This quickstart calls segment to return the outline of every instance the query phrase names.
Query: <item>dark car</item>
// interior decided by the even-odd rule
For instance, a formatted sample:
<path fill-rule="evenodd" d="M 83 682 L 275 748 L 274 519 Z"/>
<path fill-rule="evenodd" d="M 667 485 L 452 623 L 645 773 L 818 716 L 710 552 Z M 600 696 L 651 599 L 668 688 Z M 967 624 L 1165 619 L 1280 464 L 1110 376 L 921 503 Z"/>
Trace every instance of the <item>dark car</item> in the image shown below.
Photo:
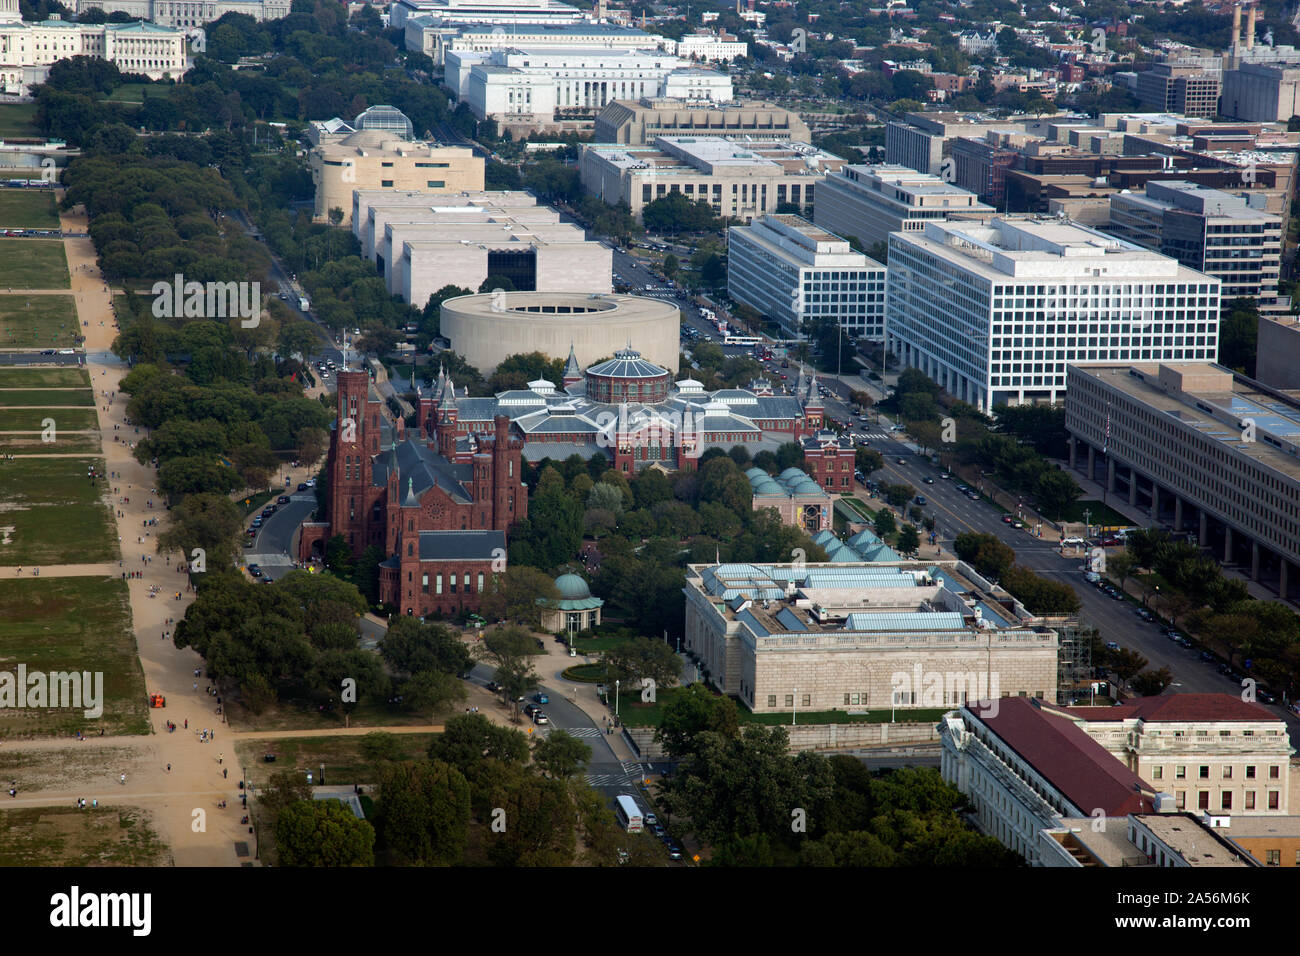
<path fill-rule="evenodd" d="M 501 685 L 495 681 L 489 681 L 486 686 L 486 689 L 491 692 L 496 693 L 501 691 Z"/>
<path fill-rule="evenodd" d="M 308 490 L 308 485 L 305 483 L 299 483 L 297 486 L 297 490 L 301 492 Z"/>
<path fill-rule="evenodd" d="M 250 566 L 249 571 L 250 575 L 254 578 L 260 578 L 263 572 L 255 566 Z"/>
<path fill-rule="evenodd" d="M 540 692 L 533 695 L 533 700 L 539 704 L 545 704 L 549 703 L 549 695 Z"/>
<path fill-rule="evenodd" d="M 927 504 L 927 500 L 924 496 L 918 495 L 915 499 L 916 504 L 920 506 L 924 506 Z"/>
<path fill-rule="evenodd" d="M 282 495 L 277 498 L 277 504 L 286 504 L 290 502 L 290 498 L 289 495 Z"/>
<path fill-rule="evenodd" d="M 1264 704 L 1273 705 L 1277 703 L 1277 699 L 1272 693 L 1257 689 L 1256 696 L 1258 702 Z"/>
<path fill-rule="evenodd" d="M 523 709 L 524 715 L 531 717 L 540 709 L 535 704 L 529 703 Z"/>
<path fill-rule="evenodd" d="M 52 349 L 46 349 L 41 352 L 42 355 L 52 355 L 56 354 L 56 350 Z"/>
<path fill-rule="evenodd" d="M 923 483 L 928 484 L 934 484 L 935 480 L 932 476 L 927 476 L 922 479 Z"/>
<path fill-rule="evenodd" d="M 1207 651 L 1202 651 L 1200 655 L 1200 660 L 1208 662 L 1212 662 L 1215 660 L 1214 656 L 1211 652 Z"/>

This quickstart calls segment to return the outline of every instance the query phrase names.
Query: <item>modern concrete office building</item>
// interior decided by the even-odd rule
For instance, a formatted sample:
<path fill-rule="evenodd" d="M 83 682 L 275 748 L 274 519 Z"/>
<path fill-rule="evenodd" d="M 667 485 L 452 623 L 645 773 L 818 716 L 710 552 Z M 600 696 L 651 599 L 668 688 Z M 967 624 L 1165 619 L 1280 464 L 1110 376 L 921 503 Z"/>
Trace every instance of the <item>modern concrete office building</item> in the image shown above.
<path fill-rule="evenodd" d="M 1220 301 L 1224 304 L 1240 296 L 1255 300 L 1262 310 L 1289 310 L 1289 300 L 1278 301 L 1278 281 L 1281 267 L 1282 217 L 1264 211 L 1262 194 L 1237 195 L 1179 180 L 1147 182 L 1144 193 L 1125 192 L 1111 195 L 1108 232 L 1130 242 L 1174 258 L 1186 266 L 1221 279 Z"/>
<path fill-rule="evenodd" d="M 1167 62 L 1156 64 L 1150 69 L 1137 74 L 1137 96 L 1145 109 L 1196 117 L 1212 117 L 1218 115 L 1222 81 L 1222 70 L 1208 69 L 1200 65 Z"/>
<path fill-rule="evenodd" d="M 949 218 L 967 221 L 985 221 L 994 215 L 995 209 L 981 202 L 975 194 L 944 181 L 940 177 L 898 165 L 845 165 L 838 172 L 828 173 L 818 188 L 818 199 L 814 211 L 814 219 L 817 225 L 839 236 L 856 238 L 865 248 L 878 243 L 886 243 L 890 232 L 923 230 L 925 222 Z"/>
<path fill-rule="evenodd" d="M 1170 361 L 1070 365 L 1065 393 L 1066 428 L 1071 440 L 1070 464 L 1104 484 L 1106 493 L 1126 497 L 1132 507 L 1147 507 L 1155 523 L 1169 523 L 1175 530 L 1196 529 L 1197 543 L 1214 549 L 1225 564 L 1241 566 L 1254 579 L 1275 588 L 1284 600 L 1291 596 L 1290 570 L 1300 562 L 1300 402 L 1291 396 L 1213 364 Z"/>
<path fill-rule="evenodd" d="M 1266 385 L 1280 389 L 1300 389 L 1300 361 L 1296 361 L 1300 353 L 1300 317 L 1288 314 L 1268 315 L 1261 313 L 1259 322 L 1256 349 L 1256 379 Z"/>
<path fill-rule="evenodd" d="M 747 226 L 733 226 L 728 229 L 728 295 L 780 324 L 787 337 L 804 338 L 804 323 L 828 317 L 852 336 L 883 340 L 886 272 L 885 266 L 852 249 L 847 241 L 797 216 L 781 214 L 760 216 Z"/>
<path fill-rule="evenodd" d="M 537 204 L 531 194 L 507 193 L 499 203 L 494 192 L 460 194 L 444 206 L 438 198 L 418 193 L 386 194 L 382 191 L 354 192 L 353 231 L 385 280 L 389 292 L 420 309 L 436 291 L 449 283 L 476 290 L 489 276 L 505 277 L 516 291 L 608 293 L 612 291 L 612 249 L 601 243 L 588 240 L 582 227 L 562 221 L 557 210 Z"/>
<path fill-rule="evenodd" d="M 584 149 L 580 161 L 581 178 L 587 192 L 611 204 L 626 203 L 638 218 L 646 204 L 677 191 L 690 200 L 709 201 L 717 215 L 745 219 L 776 212 L 778 205 L 789 202 L 801 210 L 813 204 L 815 188 L 820 189 L 824 170 L 838 171 L 844 160 L 804 143 L 747 143 L 743 137 L 689 136 L 658 136 L 651 146 L 592 145 Z"/>
<path fill-rule="evenodd" d="M 927 222 L 923 233 L 894 232 L 889 240 L 885 346 L 907 366 L 917 367 L 957 397 L 987 412 L 1000 403 L 1059 402 L 1067 389 L 1066 366 L 1076 362 L 1119 361 L 1213 361 L 1217 354 L 1220 282 L 1168 257 L 1065 220 L 1036 217 L 997 217 L 986 223 Z"/>
<path fill-rule="evenodd" d="M 768 103 L 748 101 L 716 102 L 655 97 L 645 97 L 638 100 L 616 100 L 608 104 L 596 115 L 593 141 L 597 143 L 614 143 L 626 145 L 645 145 L 661 135 L 675 136 L 686 135 L 727 136 L 743 138 L 748 142 L 809 142 L 811 131 L 797 113 Z"/>
<path fill-rule="evenodd" d="M 1290 62 L 1266 63 L 1242 63 L 1234 69 L 1224 70 L 1221 103 L 1221 112 L 1226 116 L 1243 121 L 1285 121 L 1300 112 L 1300 54 Z"/>
<path fill-rule="evenodd" d="M 314 220 L 326 221 L 334 208 L 342 212 L 341 225 L 350 225 L 354 190 L 392 190 L 396 192 L 416 191 L 432 195 L 484 190 L 484 160 L 467 147 L 439 145 L 412 140 L 411 124 L 399 111 L 387 106 L 376 106 L 360 114 L 355 121 L 355 131 L 320 134 L 318 144 L 308 154 L 315 189 Z"/>
<path fill-rule="evenodd" d="M 949 153 L 952 138 L 966 136 L 981 136 L 986 130 L 1009 129 L 1046 132 L 1049 125 L 1065 120 L 1077 120 L 1078 117 L 1064 115 L 1048 117 L 1021 115 L 1008 118 L 991 116 L 986 114 L 933 111 L 905 114 L 903 121 L 892 121 L 886 124 L 885 163 L 905 166 L 916 171 L 938 175 L 942 174 L 944 159 Z"/>
<path fill-rule="evenodd" d="M 1058 643 L 1056 631 L 1041 626 L 1010 595 L 986 582 L 960 561 L 865 563 L 688 565 L 686 579 L 685 648 L 697 656 L 708 683 L 758 713 L 839 710 L 851 711 L 937 707 L 989 700 L 993 708 L 1022 696 L 1056 700 Z"/>

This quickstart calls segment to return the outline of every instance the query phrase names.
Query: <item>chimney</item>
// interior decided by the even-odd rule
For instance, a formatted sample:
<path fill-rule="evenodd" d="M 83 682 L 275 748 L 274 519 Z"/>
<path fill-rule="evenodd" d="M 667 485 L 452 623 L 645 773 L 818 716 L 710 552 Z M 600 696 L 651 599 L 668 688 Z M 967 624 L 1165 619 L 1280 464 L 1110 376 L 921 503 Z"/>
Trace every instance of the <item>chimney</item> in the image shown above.
<path fill-rule="evenodd" d="M 1242 11 L 1240 5 L 1234 5 L 1233 10 L 1232 47 L 1235 49 L 1239 44 L 1241 32 L 1241 15 Z"/>
<path fill-rule="evenodd" d="M 1257 10 L 1257 6 L 1251 6 L 1248 11 L 1247 18 L 1245 44 L 1248 50 L 1253 49 L 1255 41 L 1255 29 Z"/>

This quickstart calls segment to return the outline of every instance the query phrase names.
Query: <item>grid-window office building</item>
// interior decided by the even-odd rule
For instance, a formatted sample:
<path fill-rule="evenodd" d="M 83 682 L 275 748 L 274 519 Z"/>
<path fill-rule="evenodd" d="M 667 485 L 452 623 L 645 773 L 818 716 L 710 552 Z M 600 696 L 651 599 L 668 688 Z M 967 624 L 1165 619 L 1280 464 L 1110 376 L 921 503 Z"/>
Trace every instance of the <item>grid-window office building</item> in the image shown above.
<path fill-rule="evenodd" d="M 839 236 L 857 238 L 865 248 L 879 242 L 887 242 L 888 234 L 895 231 L 921 231 L 927 221 L 945 219 L 986 220 L 996 213 L 993 207 L 984 204 L 971 192 L 946 182 L 939 177 L 901 166 L 885 165 L 846 165 L 837 172 L 829 173 L 817 189 L 818 200 L 814 207 L 815 223 Z"/>
<path fill-rule="evenodd" d="M 1213 361 L 1217 356 L 1220 281 L 1153 252 L 1066 220 L 1015 216 L 994 218 L 988 224 L 943 222 L 927 223 L 924 233 L 892 233 L 889 239 L 885 345 L 907 365 L 919 369 L 957 397 L 986 411 L 999 404 L 1060 400 L 1066 391 L 1066 365 L 1076 361 Z"/>
<path fill-rule="evenodd" d="M 1262 193 L 1242 197 L 1187 181 L 1147 182 L 1144 194 L 1124 193 L 1110 196 L 1110 222 L 1107 231 L 1126 240 L 1173 257 L 1185 265 L 1222 279 L 1221 300 L 1225 303 L 1240 296 L 1256 299 L 1261 309 L 1287 311 L 1290 299 L 1279 302 L 1278 291 L 1282 242 L 1282 217 L 1264 211 Z"/>
<path fill-rule="evenodd" d="M 1293 397 L 1216 365 L 1171 363 L 1071 365 L 1065 407 L 1071 465 L 1105 482 L 1108 493 L 1126 496 L 1132 507 L 1147 507 L 1155 523 L 1169 523 L 1175 531 L 1192 530 L 1201 546 L 1210 548 L 1226 563 L 1249 568 L 1251 577 L 1288 598 L 1291 567 L 1300 565 L 1300 403 Z"/>
<path fill-rule="evenodd" d="M 878 340 L 883 338 L 886 273 L 885 266 L 853 250 L 848 242 L 793 214 L 759 216 L 750 226 L 733 226 L 728 229 L 728 294 L 778 323 L 789 337 L 803 337 L 803 323 L 825 317 L 832 319 L 850 335 Z"/>

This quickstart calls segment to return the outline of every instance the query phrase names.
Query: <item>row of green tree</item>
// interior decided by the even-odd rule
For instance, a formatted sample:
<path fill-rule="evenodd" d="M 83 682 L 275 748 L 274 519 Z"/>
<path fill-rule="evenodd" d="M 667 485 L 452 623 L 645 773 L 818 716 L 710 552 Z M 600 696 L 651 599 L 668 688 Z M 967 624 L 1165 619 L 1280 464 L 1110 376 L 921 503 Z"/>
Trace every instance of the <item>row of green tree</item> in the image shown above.
<path fill-rule="evenodd" d="M 893 396 L 880 403 L 881 410 L 898 415 L 905 423 L 909 434 L 924 448 L 938 451 L 950 463 L 973 464 L 995 476 L 995 480 L 1006 490 L 1033 498 L 1040 512 L 1053 521 L 1065 517 L 1083 491 L 1067 472 L 1047 461 L 1043 454 L 1060 450 L 1059 440 L 1049 440 L 1044 429 L 1053 422 L 1063 422 L 1063 412 L 1044 412 L 998 407 L 995 419 L 989 419 L 969 404 L 952 398 L 941 387 L 915 368 L 907 368 L 901 373 Z"/>
<path fill-rule="evenodd" d="M 1019 859 L 994 839 L 977 833 L 960 818 L 968 802 L 932 768 L 872 773 L 855 756 L 826 756 L 806 751 L 791 755 L 787 729 L 740 722 L 738 709 L 731 699 L 713 694 L 700 684 L 691 684 L 665 702 L 656 738 L 679 764 L 673 776 L 659 785 L 659 797 L 668 825 L 690 831 L 711 848 L 713 865 L 750 866 L 780 865 L 878 867 L 1019 866 Z"/>
<path fill-rule="evenodd" d="M 1069 584 L 1044 577 L 1015 563 L 1015 551 L 992 534 L 977 532 L 965 532 L 954 538 L 954 551 L 959 558 L 966 562 L 980 574 L 1000 584 L 1032 613 L 1038 615 L 1076 615 L 1082 606 L 1077 594 Z"/>

